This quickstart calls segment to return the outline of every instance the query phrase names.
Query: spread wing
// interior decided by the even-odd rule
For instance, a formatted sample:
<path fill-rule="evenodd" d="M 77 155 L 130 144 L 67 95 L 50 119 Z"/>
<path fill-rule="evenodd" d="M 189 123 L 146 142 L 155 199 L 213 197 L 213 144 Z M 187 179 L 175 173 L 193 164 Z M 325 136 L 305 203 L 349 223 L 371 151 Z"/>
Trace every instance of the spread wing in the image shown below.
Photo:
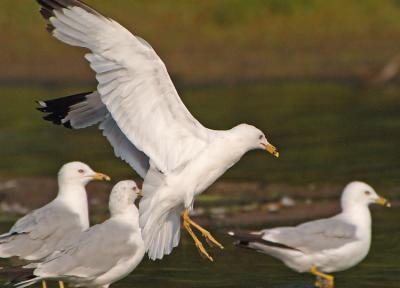
<path fill-rule="evenodd" d="M 84 93 L 38 102 L 39 106 L 38 110 L 47 114 L 44 119 L 58 125 L 63 125 L 68 128 L 79 129 L 85 128 L 100 123 L 99 128 L 103 131 L 103 135 L 107 138 L 114 150 L 115 155 L 126 162 L 143 178 L 145 177 L 149 168 L 149 158 L 141 151 L 134 146 L 120 129 L 101 100 L 100 94 L 96 91 L 94 92 Z"/>
<path fill-rule="evenodd" d="M 136 148 L 123 133 L 111 115 L 108 114 L 105 118 L 101 123 L 99 127 L 103 132 L 103 134 L 108 140 L 114 149 L 114 154 L 126 162 L 144 179 L 149 169 L 149 158 L 141 151 Z"/>
<path fill-rule="evenodd" d="M 146 154 L 157 169 L 163 172 L 168 172 L 187 162 L 205 148 L 208 142 L 209 132 L 190 113 L 181 100 L 169 76 L 165 65 L 150 45 L 142 39 L 133 35 L 118 23 L 102 15 L 78 0 L 36 0 L 42 6 L 41 13 L 49 21 L 49 30 L 53 36 L 65 43 L 89 49 L 91 53 L 86 55 L 86 59 L 90 62 L 90 67 L 95 71 L 98 84 L 97 89 L 102 101 L 121 131 L 135 147 Z"/>
<path fill-rule="evenodd" d="M 294 248 L 303 252 L 316 252 L 324 250 L 335 249 L 357 240 L 356 233 L 356 226 L 353 225 L 344 221 L 339 218 L 334 217 L 332 218 L 324 219 L 308 222 L 295 227 L 285 227 L 263 230 L 263 234 L 262 239 Z"/>

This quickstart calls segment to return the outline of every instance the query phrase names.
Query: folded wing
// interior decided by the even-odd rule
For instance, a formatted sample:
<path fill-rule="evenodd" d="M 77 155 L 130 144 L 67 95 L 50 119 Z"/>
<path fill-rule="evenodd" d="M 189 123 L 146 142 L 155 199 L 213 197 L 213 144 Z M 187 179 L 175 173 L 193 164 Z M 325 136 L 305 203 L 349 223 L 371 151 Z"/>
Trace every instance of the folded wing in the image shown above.
<path fill-rule="evenodd" d="M 64 249 L 56 252 L 45 260 L 44 262 L 40 263 L 35 271 L 35 275 L 41 277 L 70 277 L 85 278 L 87 281 L 96 278 L 110 270 L 122 261 L 130 258 L 137 252 L 138 248 L 130 239 L 131 235 L 128 228 L 123 227 L 110 222 L 106 222 L 100 225 L 96 225 L 81 234 L 72 245 L 68 246 Z"/>
<path fill-rule="evenodd" d="M 23 259 L 30 260 L 37 260 L 45 257 L 52 253 L 58 247 L 60 247 L 69 242 L 86 227 L 82 227 L 79 216 L 61 205 L 54 205 L 50 204 L 28 214 L 16 222 L 9 232 L 4 234 L 0 235 L 0 257 L 8 257 L 17 256 Z"/>
<path fill-rule="evenodd" d="M 262 239 L 276 243 L 279 243 L 299 250 L 308 253 L 316 252 L 338 248 L 356 240 L 356 226 L 353 225 L 334 217 L 328 219 L 324 219 L 308 222 L 295 227 L 286 227 L 264 230 L 263 233 Z"/>

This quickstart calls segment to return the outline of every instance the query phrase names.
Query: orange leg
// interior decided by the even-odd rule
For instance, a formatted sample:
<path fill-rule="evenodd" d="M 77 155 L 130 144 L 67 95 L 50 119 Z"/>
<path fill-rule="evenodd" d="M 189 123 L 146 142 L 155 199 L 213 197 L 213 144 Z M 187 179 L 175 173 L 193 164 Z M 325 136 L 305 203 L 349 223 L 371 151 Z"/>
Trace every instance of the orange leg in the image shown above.
<path fill-rule="evenodd" d="M 203 255 L 208 259 L 213 262 L 213 258 L 209 255 L 201 242 L 197 237 L 191 228 L 191 226 L 192 226 L 202 233 L 203 237 L 205 237 L 207 241 L 209 244 L 213 244 L 217 246 L 221 249 L 223 249 L 223 246 L 212 236 L 210 232 L 206 230 L 192 220 L 190 218 L 188 209 L 186 209 L 182 214 L 184 228 L 186 229 L 194 241 L 201 255 Z"/>
<path fill-rule="evenodd" d="M 312 266 L 309 272 L 317 277 L 317 280 L 315 284 L 316 287 L 327 288 L 334 288 L 334 277 L 331 275 L 325 274 L 319 271 L 318 270 L 315 266 Z M 324 281 L 320 281 L 321 278 Z"/>

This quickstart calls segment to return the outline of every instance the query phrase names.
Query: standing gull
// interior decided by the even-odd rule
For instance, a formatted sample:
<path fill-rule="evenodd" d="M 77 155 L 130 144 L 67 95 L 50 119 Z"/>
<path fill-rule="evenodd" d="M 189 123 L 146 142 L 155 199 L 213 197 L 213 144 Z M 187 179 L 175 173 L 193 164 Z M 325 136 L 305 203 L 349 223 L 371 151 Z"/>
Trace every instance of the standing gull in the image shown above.
<path fill-rule="evenodd" d="M 204 191 L 249 150 L 262 149 L 278 157 L 277 149 L 268 142 L 263 132 L 251 125 L 241 124 L 229 130 L 218 131 L 205 128 L 190 113 L 181 100 L 169 76 L 165 65 L 150 45 L 144 40 L 132 34 L 118 23 L 102 15 L 79 0 L 36 0 L 42 6 L 41 13 L 48 21 L 48 29 L 53 36 L 64 43 L 89 49 L 91 53 L 85 55 L 95 73 L 98 82 L 97 91 L 90 93 L 84 93 L 47 101 L 39 101 L 40 111 L 48 113 L 43 119 L 75 129 L 83 128 L 100 123 L 99 127 L 114 149 L 116 155 L 127 162 L 144 180 L 143 189 L 144 197 L 140 203 L 140 222 L 147 251 L 151 259 L 160 259 L 178 245 L 180 237 L 180 217 L 183 216 L 183 225 L 193 239 L 200 252 L 211 260 L 211 258 L 191 228 L 199 230 L 206 239 L 221 248 L 222 246 L 211 234 L 190 219 L 189 213 L 193 206 L 194 197 Z"/>
<path fill-rule="evenodd" d="M 89 227 L 87 194 L 85 187 L 91 180 L 109 180 L 109 177 L 103 174 L 94 172 L 88 165 L 80 162 L 72 162 L 63 165 L 58 174 L 58 190 L 57 197 L 49 203 L 42 207 L 31 212 L 17 221 L 7 233 L 0 235 L 0 258 L 6 258 L 16 256 L 22 259 L 34 261 L 46 257 L 58 248 L 64 245 L 78 234 Z"/>
<path fill-rule="evenodd" d="M 355 266 L 365 258 L 369 252 L 371 241 L 371 216 L 368 204 L 375 203 L 390 207 L 389 201 L 377 195 L 372 187 L 362 182 L 352 182 L 346 186 L 342 194 L 341 201 L 342 212 L 334 217 L 307 222 L 294 227 L 282 227 L 254 232 L 233 231 L 228 233 L 238 240 L 237 244 L 268 254 L 283 261 L 290 268 L 300 273 L 309 272 L 317 277 L 316 287 L 334 287 L 334 279 L 332 275 L 324 274 L 345 270 Z"/>
<path fill-rule="evenodd" d="M 7 233 L 0 235 L 0 257 L 5 258 L 17 256 L 21 259 L 36 261 L 48 256 L 56 250 L 74 240 L 77 235 L 89 227 L 88 208 L 87 196 L 85 187 L 91 180 L 109 180 L 109 177 L 101 173 L 96 173 L 86 164 L 79 162 L 71 162 L 62 166 L 58 174 L 58 192 L 57 196 L 54 200 L 42 207 L 31 212 L 17 221 Z"/>
<path fill-rule="evenodd" d="M 116 184 L 112 190 L 109 202 L 110 218 L 103 223 L 93 226 L 79 235 L 74 242 L 60 250 L 55 252 L 33 269 L 27 268 L 22 271 L 21 276 L 13 281 L 15 287 L 26 287 L 43 280 L 61 280 L 75 287 L 98 287 L 107 288 L 111 284 L 123 278 L 133 271 L 141 261 L 145 253 L 145 249 L 139 225 L 139 214 L 134 202 L 140 191 L 134 181 L 126 180 Z"/>

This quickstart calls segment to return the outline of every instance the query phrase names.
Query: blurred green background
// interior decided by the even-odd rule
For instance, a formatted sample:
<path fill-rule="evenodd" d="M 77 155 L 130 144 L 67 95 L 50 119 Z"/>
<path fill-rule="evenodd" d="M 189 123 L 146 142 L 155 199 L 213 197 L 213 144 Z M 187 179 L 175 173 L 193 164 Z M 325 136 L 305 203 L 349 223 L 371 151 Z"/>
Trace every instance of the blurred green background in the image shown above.
<path fill-rule="evenodd" d="M 256 80 L 261 81 L 275 79 L 334 79 L 348 80 L 367 76 L 399 51 L 400 17 L 400 0 L 337 0 L 333 1 L 313 0 L 203 0 L 157 0 L 153 1 L 135 0 L 89 0 L 88 2 L 108 16 L 116 19 L 134 33 L 148 40 L 166 63 L 176 82 L 191 83 L 231 83 Z M 2 63 L 1 80 L 52 81 L 60 83 L 91 81 L 91 74 L 82 56 L 82 51 L 71 49 L 49 37 L 44 28 L 44 22 L 38 13 L 38 7 L 34 0 L 24 1 L 0 1 L 0 22 L 3 40 L 1 47 Z"/>
<path fill-rule="evenodd" d="M 400 51 L 400 0 L 374 1 L 370 0 L 334 1 L 302 0 L 250 0 L 246 1 L 232 0 L 203 1 L 163 0 L 154 1 L 132 0 L 95 1 L 86 1 L 103 13 L 115 19 L 152 44 L 166 64 L 185 104 L 204 125 L 217 129 L 227 129 L 241 122 L 255 124 L 265 131 L 270 141 L 281 149 L 281 158 L 275 159 L 258 151 L 251 153 L 225 175 L 225 179 L 252 180 L 303 185 L 309 183 L 338 183 L 342 185 L 351 180 L 360 179 L 396 191 L 400 165 L 399 105 L 400 91 L 396 78 L 397 56 Z M 0 175 L 4 177 L 53 175 L 63 162 L 77 159 L 82 160 L 117 177 L 134 175 L 132 170 L 124 163 L 114 157 L 111 147 L 95 128 L 78 131 L 70 131 L 42 121 L 40 113 L 35 110 L 35 101 L 57 97 L 95 89 L 94 77 L 83 57 L 84 51 L 64 45 L 49 36 L 35 1 L 0 1 L 0 25 L 3 39 L 0 46 L 0 95 L 3 107 L 0 116 Z M 385 64 L 395 68 L 388 77 L 385 73 Z"/>

